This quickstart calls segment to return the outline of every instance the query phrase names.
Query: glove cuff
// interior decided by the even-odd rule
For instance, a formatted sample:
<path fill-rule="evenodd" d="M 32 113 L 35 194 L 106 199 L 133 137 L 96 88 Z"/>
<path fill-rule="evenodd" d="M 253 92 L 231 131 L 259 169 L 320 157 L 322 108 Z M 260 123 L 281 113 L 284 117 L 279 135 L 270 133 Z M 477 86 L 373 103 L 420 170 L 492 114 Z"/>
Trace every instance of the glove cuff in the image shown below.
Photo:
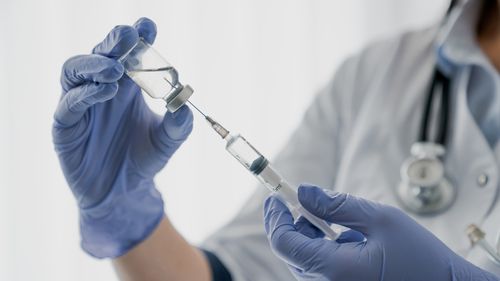
<path fill-rule="evenodd" d="M 81 248 L 90 255 L 97 258 L 115 258 L 125 254 L 131 249 L 147 238 L 154 230 L 161 221 L 164 215 L 164 204 L 161 195 L 155 187 L 152 180 L 140 182 L 139 186 L 131 190 L 127 190 L 126 186 L 117 186 L 113 188 L 104 201 L 93 207 L 80 210 Z"/>

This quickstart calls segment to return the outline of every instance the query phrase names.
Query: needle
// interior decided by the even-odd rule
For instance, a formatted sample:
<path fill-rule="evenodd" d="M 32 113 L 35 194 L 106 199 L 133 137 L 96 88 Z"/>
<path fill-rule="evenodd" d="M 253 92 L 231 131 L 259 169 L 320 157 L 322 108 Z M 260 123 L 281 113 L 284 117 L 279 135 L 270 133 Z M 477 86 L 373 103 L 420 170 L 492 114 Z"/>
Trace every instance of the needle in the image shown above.
<path fill-rule="evenodd" d="M 186 101 L 194 108 L 202 115 L 203 115 L 206 120 L 217 133 L 224 139 L 229 133 L 229 131 L 223 127 L 220 123 L 217 122 L 209 116 L 208 116 L 205 114 L 190 101 L 188 100 Z"/>
<path fill-rule="evenodd" d="M 194 108 L 202 115 L 206 118 L 207 118 L 207 115 L 205 114 L 197 107 L 192 103 L 190 102 L 192 101 L 187 100 L 188 103 Z"/>

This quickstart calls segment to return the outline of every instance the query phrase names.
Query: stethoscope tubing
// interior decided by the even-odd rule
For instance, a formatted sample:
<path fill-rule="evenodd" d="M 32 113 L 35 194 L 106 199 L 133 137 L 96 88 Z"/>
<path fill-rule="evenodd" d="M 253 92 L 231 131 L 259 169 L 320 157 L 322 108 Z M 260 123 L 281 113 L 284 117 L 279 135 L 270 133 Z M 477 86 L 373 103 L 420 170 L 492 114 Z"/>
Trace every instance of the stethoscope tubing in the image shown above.
<path fill-rule="evenodd" d="M 421 142 L 434 142 L 445 147 L 447 141 L 450 106 L 450 79 L 445 76 L 436 66 L 434 71 L 432 80 L 425 104 L 424 111 L 423 113 L 418 141 Z M 430 139 L 429 132 L 431 125 L 432 114 L 434 109 L 433 104 L 437 97 L 438 91 L 440 95 L 439 100 L 440 98 L 439 118 L 437 123 L 439 127 L 434 141 Z"/>

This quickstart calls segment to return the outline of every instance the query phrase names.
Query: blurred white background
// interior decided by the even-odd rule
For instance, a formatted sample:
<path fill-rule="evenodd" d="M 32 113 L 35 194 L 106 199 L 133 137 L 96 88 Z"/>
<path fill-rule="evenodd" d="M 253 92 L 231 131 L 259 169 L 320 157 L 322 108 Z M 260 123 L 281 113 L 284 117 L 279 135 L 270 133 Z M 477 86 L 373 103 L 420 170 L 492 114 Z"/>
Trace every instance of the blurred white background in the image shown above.
<path fill-rule="evenodd" d="M 435 22 L 441 17 L 448 4 L 448 0 L 310 0 L 175 0 L 153 1 L 144 0 L 110 1 L 93 0 L 79 1 L 57 0 L 2 0 L 0 10 L 0 86 L 0 280 L 116 280 L 109 262 L 92 259 L 80 251 L 76 205 L 61 172 L 51 141 L 52 115 L 60 94 L 59 79 L 61 65 L 70 56 L 89 52 L 116 24 L 131 24 L 140 17 L 147 16 L 157 22 L 158 34 L 155 46 L 179 71 L 181 80 L 193 86 L 195 91 L 192 101 L 224 123 L 242 133 L 268 156 L 276 154 L 300 119 L 303 111 L 315 93 L 332 75 L 342 60 L 376 38 L 391 36 L 401 31 L 423 27 Z M 156 179 L 166 201 L 166 211 L 181 233 L 194 243 L 198 243 L 233 216 L 256 186 L 255 180 L 224 152 L 223 145 L 197 115 L 194 130 L 190 138 Z M 149 104 L 160 113 L 164 111 L 162 102 L 148 100 Z"/>

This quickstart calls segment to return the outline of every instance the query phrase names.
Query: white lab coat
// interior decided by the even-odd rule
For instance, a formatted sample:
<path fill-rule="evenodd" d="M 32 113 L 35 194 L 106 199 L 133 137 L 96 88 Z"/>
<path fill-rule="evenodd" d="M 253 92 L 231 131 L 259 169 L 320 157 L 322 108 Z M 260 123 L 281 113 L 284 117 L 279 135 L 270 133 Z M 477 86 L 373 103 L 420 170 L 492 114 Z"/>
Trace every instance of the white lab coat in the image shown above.
<path fill-rule="evenodd" d="M 285 177 L 295 184 L 306 182 L 391 205 L 401 207 L 395 194 L 395 188 L 400 180 L 400 166 L 409 155 L 410 148 L 417 138 L 425 99 L 436 60 L 434 45 L 439 29 L 438 25 L 425 30 L 407 33 L 397 37 L 373 44 L 357 55 L 347 60 L 339 69 L 335 77 L 315 99 L 307 110 L 301 123 L 274 163 Z M 487 233 L 486 239 L 493 244 L 500 227 L 500 205 L 498 201 L 498 184 L 500 145 L 493 150 L 488 144 L 469 111 L 464 91 L 459 90 L 458 79 L 452 79 L 452 113 L 445 165 L 447 176 L 458 189 L 457 201 L 444 213 L 429 217 L 411 216 L 432 232 L 453 250 L 478 266 L 500 276 L 500 268 L 488 259 L 485 253 L 477 247 L 471 249 L 465 230 L 468 224 L 475 223 Z M 265 188 L 260 186 L 233 220 L 214 234 L 202 246 L 216 253 L 231 273 L 234 280 L 294 280 L 284 263 L 270 251 L 263 227 L 263 201 L 269 195 Z M 477 179 L 480 174 L 488 175 L 488 184 L 483 187 L 478 186 Z"/>

